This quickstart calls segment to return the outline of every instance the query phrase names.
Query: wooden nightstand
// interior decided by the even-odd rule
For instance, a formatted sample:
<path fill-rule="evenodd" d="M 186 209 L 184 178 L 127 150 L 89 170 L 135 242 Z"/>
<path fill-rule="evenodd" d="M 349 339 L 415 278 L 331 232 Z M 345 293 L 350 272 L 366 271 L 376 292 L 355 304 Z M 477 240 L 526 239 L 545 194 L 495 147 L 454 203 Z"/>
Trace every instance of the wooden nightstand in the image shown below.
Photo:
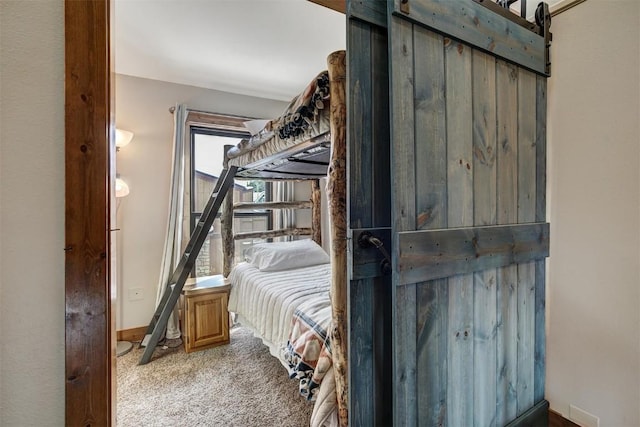
<path fill-rule="evenodd" d="M 227 309 L 227 305 L 230 286 L 222 275 L 216 275 L 187 280 L 182 292 L 182 320 L 185 350 L 187 353 L 204 349 L 230 342 L 229 329 L 229 315 Z"/>

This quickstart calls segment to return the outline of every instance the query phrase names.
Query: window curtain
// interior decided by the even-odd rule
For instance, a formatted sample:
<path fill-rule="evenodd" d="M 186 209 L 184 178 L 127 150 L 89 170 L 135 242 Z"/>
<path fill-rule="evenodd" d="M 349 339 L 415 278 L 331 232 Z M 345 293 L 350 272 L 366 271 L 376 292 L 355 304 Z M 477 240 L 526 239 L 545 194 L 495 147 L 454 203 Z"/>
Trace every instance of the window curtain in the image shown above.
<path fill-rule="evenodd" d="M 157 292 L 156 307 L 159 303 L 167 287 L 169 280 L 180 260 L 182 253 L 182 232 L 185 184 L 184 180 L 185 166 L 185 156 L 186 120 L 188 111 L 185 105 L 176 105 L 174 112 L 174 130 L 172 148 L 172 162 L 167 234 L 166 234 Z M 165 338 L 170 339 L 181 338 L 177 303 L 168 321 Z"/>
<path fill-rule="evenodd" d="M 277 209 L 273 211 L 273 229 L 283 229 L 295 227 L 295 210 L 291 209 Z M 290 181 L 278 181 L 273 183 L 273 201 L 294 201 L 294 182 Z M 293 240 L 293 236 L 284 236 L 275 240 L 286 241 Z"/>

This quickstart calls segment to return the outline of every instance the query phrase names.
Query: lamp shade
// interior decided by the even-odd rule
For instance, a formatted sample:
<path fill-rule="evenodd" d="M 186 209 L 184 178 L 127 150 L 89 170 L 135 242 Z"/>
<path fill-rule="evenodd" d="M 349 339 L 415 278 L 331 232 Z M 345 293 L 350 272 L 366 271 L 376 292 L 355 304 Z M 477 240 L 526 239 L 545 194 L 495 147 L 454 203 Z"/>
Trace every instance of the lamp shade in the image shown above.
<path fill-rule="evenodd" d="M 128 131 L 116 128 L 115 133 L 115 143 L 116 147 L 120 148 L 125 146 L 129 144 L 134 136 L 133 132 Z"/>
<path fill-rule="evenodd" d="M 116 178 L 115 183 L 115 195 L 117 198 L 124 197 L 128 195 L 130 191 L 129 187 L 125 181 L 124 181 L 120 178 Z"/>

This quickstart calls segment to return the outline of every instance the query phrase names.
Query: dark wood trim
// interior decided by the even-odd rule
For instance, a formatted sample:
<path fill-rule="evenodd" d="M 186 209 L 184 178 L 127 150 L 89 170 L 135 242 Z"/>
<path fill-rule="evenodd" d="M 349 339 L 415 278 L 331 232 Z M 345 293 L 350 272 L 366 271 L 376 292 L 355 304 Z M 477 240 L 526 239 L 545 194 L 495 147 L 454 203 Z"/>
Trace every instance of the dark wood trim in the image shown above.
<path fill-rule="evenodd" d="M 317 4 L 328 8 L 341 13 L 346 13 L 346 0 L 308 0 L 310 1 Z"/>
<path fill-rule="evenodd" d="M 78 1 L 66 0 L 65 5 L 65 314 L 65 425 L 104 426 L 115 425 L 115 330 L 110 282 L 111 271 L 110 258 L 110 173 L 114 151 L 109 141 L 112 122 L 112 63 L 110 59 L 110 0 Z"/>
<path fill-rule="evenodd" d="M 145 335 L 146 329 L 147 331 L 147 326 L 143 326 L 141 327 L 133 328 L 122 330 L 117 331 L 117 341 L 128 341 L 137 342 L 142 341 Z"/>
<path fill-rule="evenodd" d="M 548 427 L 549 404 L 547 400 L 542 400 L 517 418 L 504 427 Z"/>
<path fill-rule="evenodd" d="M 549 408 L 548 415 L 548 422 L 549 420 L 548 427 L 580 427 L 579 425 L 565 418 L 559 413 Z"/>
<path fill-rule="evenodd" d="M 234 132 L 238 132 L 249 136 L 249 131 L 243 123 L 254 119 L 246 117 L 227 115 L 215 113 L 191 110 L 187 110 L 186 125 L 188 127 L 201 127 Z"/>

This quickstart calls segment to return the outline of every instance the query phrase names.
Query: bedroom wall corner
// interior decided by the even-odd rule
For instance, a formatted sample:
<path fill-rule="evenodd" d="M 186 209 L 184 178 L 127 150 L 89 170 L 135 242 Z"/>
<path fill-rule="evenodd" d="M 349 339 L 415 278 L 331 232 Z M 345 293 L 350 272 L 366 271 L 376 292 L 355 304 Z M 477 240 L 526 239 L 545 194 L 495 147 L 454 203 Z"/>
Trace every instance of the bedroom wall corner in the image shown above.
<path fill-rule="evenodd" d="M 571 420 L 571 404 L 599 418 L 602 426 L 631 426 L 640 424 L 640 267 L 640 131 L 638 119 L 640 111 L 640 3 L 634 0 L 613 1 L 587 1 L 553 18 L 552 71 L 548 93 L 549 186 L 548 190 L 551 236 L 547 294 L 548 323 L 546 396 L 552 409 Z"/>

